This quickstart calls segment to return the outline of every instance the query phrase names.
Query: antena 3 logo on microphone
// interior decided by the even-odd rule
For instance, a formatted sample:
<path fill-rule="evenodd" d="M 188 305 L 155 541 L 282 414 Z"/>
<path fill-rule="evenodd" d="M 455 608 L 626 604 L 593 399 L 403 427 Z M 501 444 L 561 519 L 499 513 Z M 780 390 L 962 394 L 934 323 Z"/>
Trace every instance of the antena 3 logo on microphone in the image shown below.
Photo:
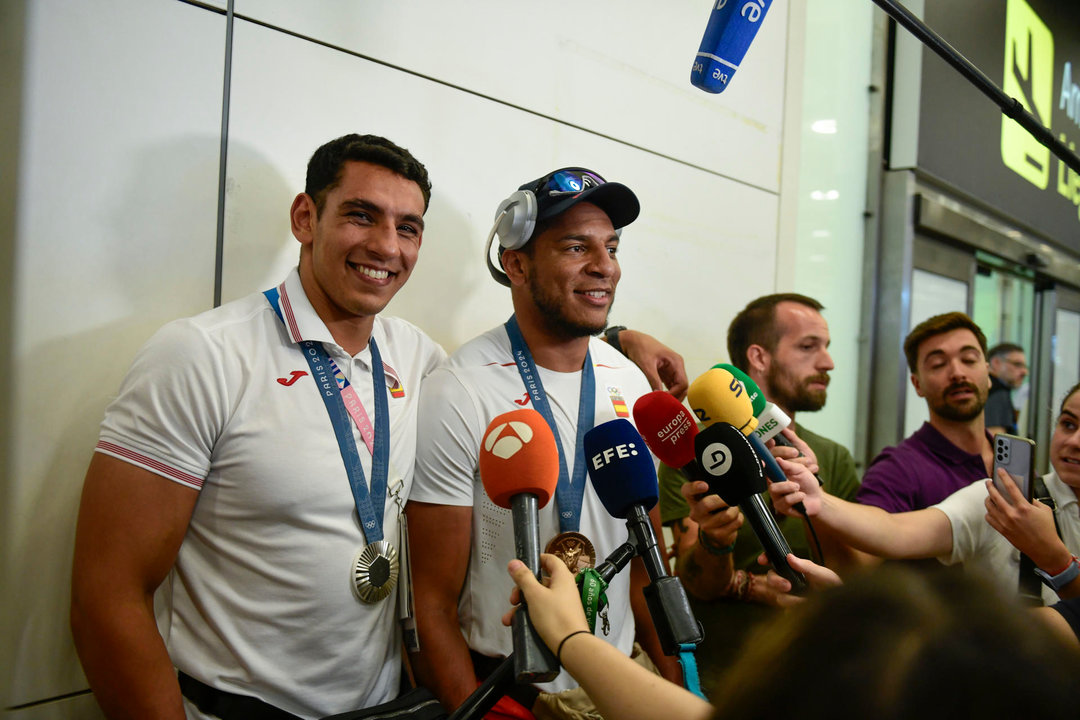
<path fill-rule="evenodd" d="M 1008 0 L 1006 12 L 1006 29 L 1003 91 L 1010 96 L 1019 99 L 1026 109 L 1038 118 L 1045 127 L 1050 128 L 1054 101 L 1054 37 L 1049 28 L 1025 0 Z M 1045 190 L 1049 185 L 1051 162 L 1051 152 L 1016 122 L 1002 115 L 1001 154 L 1005 165 L 1038 188 Z"/>
<path fill-rule="evenodd" d="M 553 434 L 541 415 L 533 409 L 521 409 L 499 415 L 492 420 L 485 431 L 479 457 L 480 478 L 486 493 L 496 506 L 508 508 L 513 497 L 518 494 L 529 493 L 538 497 L 540 507 L 544 506 L 555 489 L 558 477 L 558 453 Z"/>
<path fill-rule="evenodd" d="M 484 441 L 484 450 L 502 459 L 509 459 L 531 441 L 534 435 L 532 427 L 527 423 L 516 420 L 502 422 L 490 427 Z"/>

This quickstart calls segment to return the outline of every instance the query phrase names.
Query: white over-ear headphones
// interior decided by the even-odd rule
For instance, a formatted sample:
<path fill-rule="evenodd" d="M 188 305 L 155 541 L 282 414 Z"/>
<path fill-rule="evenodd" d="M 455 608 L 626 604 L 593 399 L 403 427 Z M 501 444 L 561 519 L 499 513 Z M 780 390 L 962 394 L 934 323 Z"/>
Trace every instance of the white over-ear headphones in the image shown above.
<path fill-rule="evenodd" d="M 509 287 L 510 283 L 504 272 L 492 262 L 491 250 L 495 235 L 499 237 L 500 252 L 507 249 L 518 249 L 524 246 L 531 237 L 536 224 L 537 208 L 537 198 L 531 190 L 518 190 L 500 203 L 497 210 L 494 223 L 488 237 L 485 249 L 485 259 L 490 275 L 499 283 Z"/>
<path fill-rule="evenodd" d="M 501 268 L 501 260 L 498 266 L 493 262 L 491 250 L 495 236 L 499 236 L 500 254 L 502 250 L 516 250 L 525 246 L 531 238 L 537 222 L 538 204 L 536 196 L 532 190 L 517 190 L 499 204 L 493 225 L 485 246 L 485 261 L 490 274 L 496 281 L 505 286 L 510 287 L 511 283 Z M 621 237 L 621 228 L 616 228 L 616 235 Z"/>

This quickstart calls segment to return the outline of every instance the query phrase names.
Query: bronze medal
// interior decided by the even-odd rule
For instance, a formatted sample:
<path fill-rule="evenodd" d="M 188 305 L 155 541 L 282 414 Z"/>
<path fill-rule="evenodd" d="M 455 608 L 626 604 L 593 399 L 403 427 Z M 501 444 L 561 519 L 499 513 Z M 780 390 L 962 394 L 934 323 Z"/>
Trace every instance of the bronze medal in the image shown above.
<path fill-rule="evenodd" d="M 558 556 L 566 565 L 571 572 L 575 574 L 581 569 L 595 567 L 596 553 L 594 547 L 587 537 L 577 532 L 563 532 L 551 538 L 544 552 Z"/>
<path fill-rule="evenodd" d="M 366 603 L 373 604 L 382 600 L 391 594 L 396 586 L 399 575 L 399 563 L 398 552 L 390 542 L 383 540 L 368 545 L 359 552 L 353 564 L 352 572 L 353 588 L 360 600 Z"/>

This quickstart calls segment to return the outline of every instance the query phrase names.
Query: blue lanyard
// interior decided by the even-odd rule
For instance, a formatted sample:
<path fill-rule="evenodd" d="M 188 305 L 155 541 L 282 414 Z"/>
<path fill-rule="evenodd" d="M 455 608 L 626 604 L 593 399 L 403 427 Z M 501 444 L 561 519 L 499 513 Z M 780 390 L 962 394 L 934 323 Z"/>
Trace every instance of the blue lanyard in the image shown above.
<path fill-rule="evenodd" d="M 568 470 L 568 460 L 562 445 L 559 432 L 538 372 L 531 354 L 514 315 L 504 325 L 508 335 L 515 364 L 535 408 L 546 421 L 554 436 L 559 456 L 559 476 L 556 492 L 561 532 L 579 531 L 586 475 L 586 465 L 583 455 L 583 440 L 585 433 L 594 426 L 595 383 L 591 355 L 587 350 L 581 378 L 577 423 L 576 446 L 572 482 Z"/>
<path fill-rule="evenodd" d="M 350 423 L 350 418 L 342 400 L 333 372 L 331 360 L 320 342 L 301 340 L 300 345 L 331 420 L 348 477 L 358 514 L 361 520 L 366 542 L 372 544 L 383 539 L 382 519 L 384 510 L 388 476 L 389 440 L 389 413 L 383 364 L 374 337 L 369 340 L 374 390 L 375 408 L 374 451 L 372 457 L 372 479 L 370 495 Z M 279 293 L 276 287 L 263 293 L 281 321 L 286 323 L 278 306 Z"/>

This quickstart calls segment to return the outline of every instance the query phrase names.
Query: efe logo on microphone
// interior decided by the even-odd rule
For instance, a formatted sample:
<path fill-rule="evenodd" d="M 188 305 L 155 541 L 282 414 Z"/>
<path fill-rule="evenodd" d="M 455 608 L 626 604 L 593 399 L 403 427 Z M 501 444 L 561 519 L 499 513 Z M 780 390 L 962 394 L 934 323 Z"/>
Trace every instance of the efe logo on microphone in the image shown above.
<path fill-rule="evenodd" d="M 533 439 L 533 430 L 527 423 L 518 421 L 511 421 L 507 423 L 501 423 L 490 431 L 484 441 L 484 450 L 502 459 L 508 459 L 514 455 Z"/>
<path fill-rule="evenodd" d="M 631 442 L 617 445 L 613 447 L 607 448 L 593 456 L 590 460 L 593 470 L 598 470 L 611 462 L 615 458 L 627 458 L 638 454 L 635 443 Z"/>

